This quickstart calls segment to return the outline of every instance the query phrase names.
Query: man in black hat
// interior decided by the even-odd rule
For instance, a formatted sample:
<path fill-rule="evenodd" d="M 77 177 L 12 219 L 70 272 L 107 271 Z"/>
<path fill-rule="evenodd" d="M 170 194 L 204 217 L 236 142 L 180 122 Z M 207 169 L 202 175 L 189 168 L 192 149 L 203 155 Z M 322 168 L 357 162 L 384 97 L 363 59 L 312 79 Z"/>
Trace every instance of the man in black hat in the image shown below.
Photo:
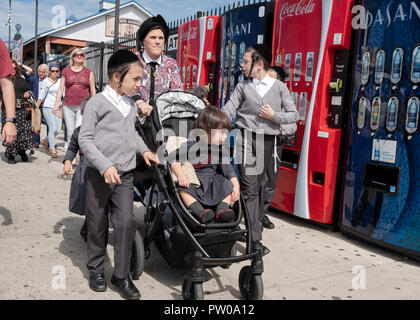
<path fill-rule="evenodd" d="M 132 300 L 140 298 L 140 293 L 134 285 L 129 274 L 130 262 L 130 254 L 136 231 L 136 225 L 133 212 L 133 171 L 136 165 L 136 153 L 140 154 L 148 166 L 151 161 L 159 163 L 156 154 L 151 152 L 137 133 L 134 126 L 137 110 L 137 106 L 130 98 L 140 86 L 143 70 L 136 55 L 128 50 L 119 50 L 110 57 L 108 64 L 109 84 L 103 92 L 92 97 L 86 105 L 79 136 L 79 143 L 87 162 L 87 167 L 85 176 L 86 190 L 86 215 L 88 227 L 87 244 L 88 258 L 87 267 L 90 273 L 89 286 L 92 290 L 99 292 L 105 291 L 107 287 L 104 275 L 104 260 L 106 252 L 106 237 L 108 222 L 108 211 L 111 212 L 110 220 L 114 228 L 115 241 L 114 248 L 114 272 L 110 282 L 124 298 Z"/>

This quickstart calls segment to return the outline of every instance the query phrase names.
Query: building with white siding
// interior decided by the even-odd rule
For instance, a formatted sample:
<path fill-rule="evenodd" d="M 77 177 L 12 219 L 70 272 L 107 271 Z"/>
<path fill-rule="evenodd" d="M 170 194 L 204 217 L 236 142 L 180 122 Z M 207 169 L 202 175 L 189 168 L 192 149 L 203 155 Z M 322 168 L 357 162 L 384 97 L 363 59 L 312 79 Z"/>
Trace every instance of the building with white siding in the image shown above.
<path fill-rule="evenodd" d="M 38 57 L 43 53 L 52 54 L 66 54 L 77 47 L 85 47 L 88 42 L 112 42 L 114 35 L 114 29 L 115 1 L 111 0 L 102 0 L 98 2 L 99 8 L 98 13 L 81 19 L 78 19 L 72 15 L 66 19 L 66 24 L 60 27 L 39 34 L 38 39 Z M 134 38 L 136 32 L 143 21 L 152 16 L 152 13 L 145 9 L 135 1 L 131 1 L 120 5 L 120 14 L 119 36 L 126 38 Z M 24 43 L 23 55 L 25 63 L 29 65 L 33 63 L 34 49 L 34 37 Z"/>

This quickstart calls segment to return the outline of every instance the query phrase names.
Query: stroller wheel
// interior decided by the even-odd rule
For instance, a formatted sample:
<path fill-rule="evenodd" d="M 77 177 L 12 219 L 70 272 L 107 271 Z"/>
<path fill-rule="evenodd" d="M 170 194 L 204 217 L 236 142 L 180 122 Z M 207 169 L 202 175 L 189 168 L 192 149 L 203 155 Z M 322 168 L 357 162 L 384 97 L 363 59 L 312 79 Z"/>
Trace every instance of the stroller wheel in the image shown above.
<path fill-rule="evenodd" d="M 230 251 L 230 253 L 229 257 L 233 257 L 236 256 L 237 251 L 236 244 L 237 243 L 234 243 Z M 233 264 L 227 264 L 220 266 L 224 269 L 228 269 Z"/>
<path fill-rule="evenodd" d="M 241 269 L 239 276 L 239 286 L 240 292 L 242 297 L 248 300 L 262 300 L 263 296 L 263 283 L 262 278 L 260 274 L 252 274 L 252 266 L 246 266 Z"/>
<path fill-rule="evenodd" d="M 192 276 L 187 276 L 184 280 L 182 286 L 182 295 L 184 300 L 204 300 L 204 295 L 203 290 L 202 283 L 198 282 L 193 283 L 191 277 Z"/>
<path fill-rule="evenodd" d="M 139 230 L 136 230 L 136 232 L 132 248 L 131 256 L 130 261 L 130 273 L 133 280 L 138 280 L 142 273 L 144 269 L 145 257 L 145 252 L 143 240 Z"/>

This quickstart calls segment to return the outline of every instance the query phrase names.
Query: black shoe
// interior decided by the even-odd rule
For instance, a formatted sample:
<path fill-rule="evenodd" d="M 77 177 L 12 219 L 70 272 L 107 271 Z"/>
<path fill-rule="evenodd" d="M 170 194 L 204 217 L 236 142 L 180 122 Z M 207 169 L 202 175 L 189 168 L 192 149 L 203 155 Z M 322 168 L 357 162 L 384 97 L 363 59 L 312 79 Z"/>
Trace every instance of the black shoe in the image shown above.
<path fill-rule="evenodd" d="M 129 300 L 139 300 L 141 296 L 141 295 L 137 288 L 136 288 L 129 275 L 124 279 L 120 279 L 112 275 L 111 282 L 111 283 L 124 299 Z"/>
<path fill-rule="evenodd" d="M 15 164 L 17 163 L 14 156 L 10 156 L 8 157 L 7 158 L 7 162 L 10 164 Z"/>
<path fill-rule="evenodd" d="M 252 246 L 252 251 L 254 252 L 260 250 L 262 251 L 263 255 L 264 256 L 271 252 L 270 249 L 269 249 L 265 246 L 259 241 L 257 240 L 258 241 L 253 241 Z"/>
<path fill-rule="evenodd" d="M 93 291 L 98 292 L 105 292 L 107 288 L 107 286 L 104 274 L 102 273 L 94 273 L 96 274 L 92 274 L 89 279 L 89 286 Z"/>
<path fill-rule="evenodd" d="M 269 229 L 274 229 L 275 227 L 275 226 L 269 219 L 267 215 L 264 215 L 264 216 L 261 222 L 262 222 L 263 227 Z"/>
<path fill-rule="evenodd" d="M 29 160 L 27 155 L 26 152 L 20 152 L 18 153 L 21 158 L 22 161 L 24 162 L 28 162 L 28 160 Z"/>

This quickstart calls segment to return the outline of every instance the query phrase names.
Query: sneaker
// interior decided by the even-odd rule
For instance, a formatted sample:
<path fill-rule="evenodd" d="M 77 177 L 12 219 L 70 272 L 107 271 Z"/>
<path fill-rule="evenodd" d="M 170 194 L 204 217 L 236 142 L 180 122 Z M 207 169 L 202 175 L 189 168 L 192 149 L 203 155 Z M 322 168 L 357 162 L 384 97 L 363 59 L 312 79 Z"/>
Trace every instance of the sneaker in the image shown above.
<path fill-rule="evenodd" d="M 233 210 L 229 208 L 228 209 L 222 210 L 218 212 L 216 216 L 215 221 L 219 223 L 228 223 L 233 221 L 235 217 L 235 214 Z"/>
<path fill-rule="evenodd" d="M 209 222 L 214 219 L 215 215 L 214 211 L 210 209 L 206 209 L 201 213 L 200 217 L 200 221 L 205 224 Z"/>

